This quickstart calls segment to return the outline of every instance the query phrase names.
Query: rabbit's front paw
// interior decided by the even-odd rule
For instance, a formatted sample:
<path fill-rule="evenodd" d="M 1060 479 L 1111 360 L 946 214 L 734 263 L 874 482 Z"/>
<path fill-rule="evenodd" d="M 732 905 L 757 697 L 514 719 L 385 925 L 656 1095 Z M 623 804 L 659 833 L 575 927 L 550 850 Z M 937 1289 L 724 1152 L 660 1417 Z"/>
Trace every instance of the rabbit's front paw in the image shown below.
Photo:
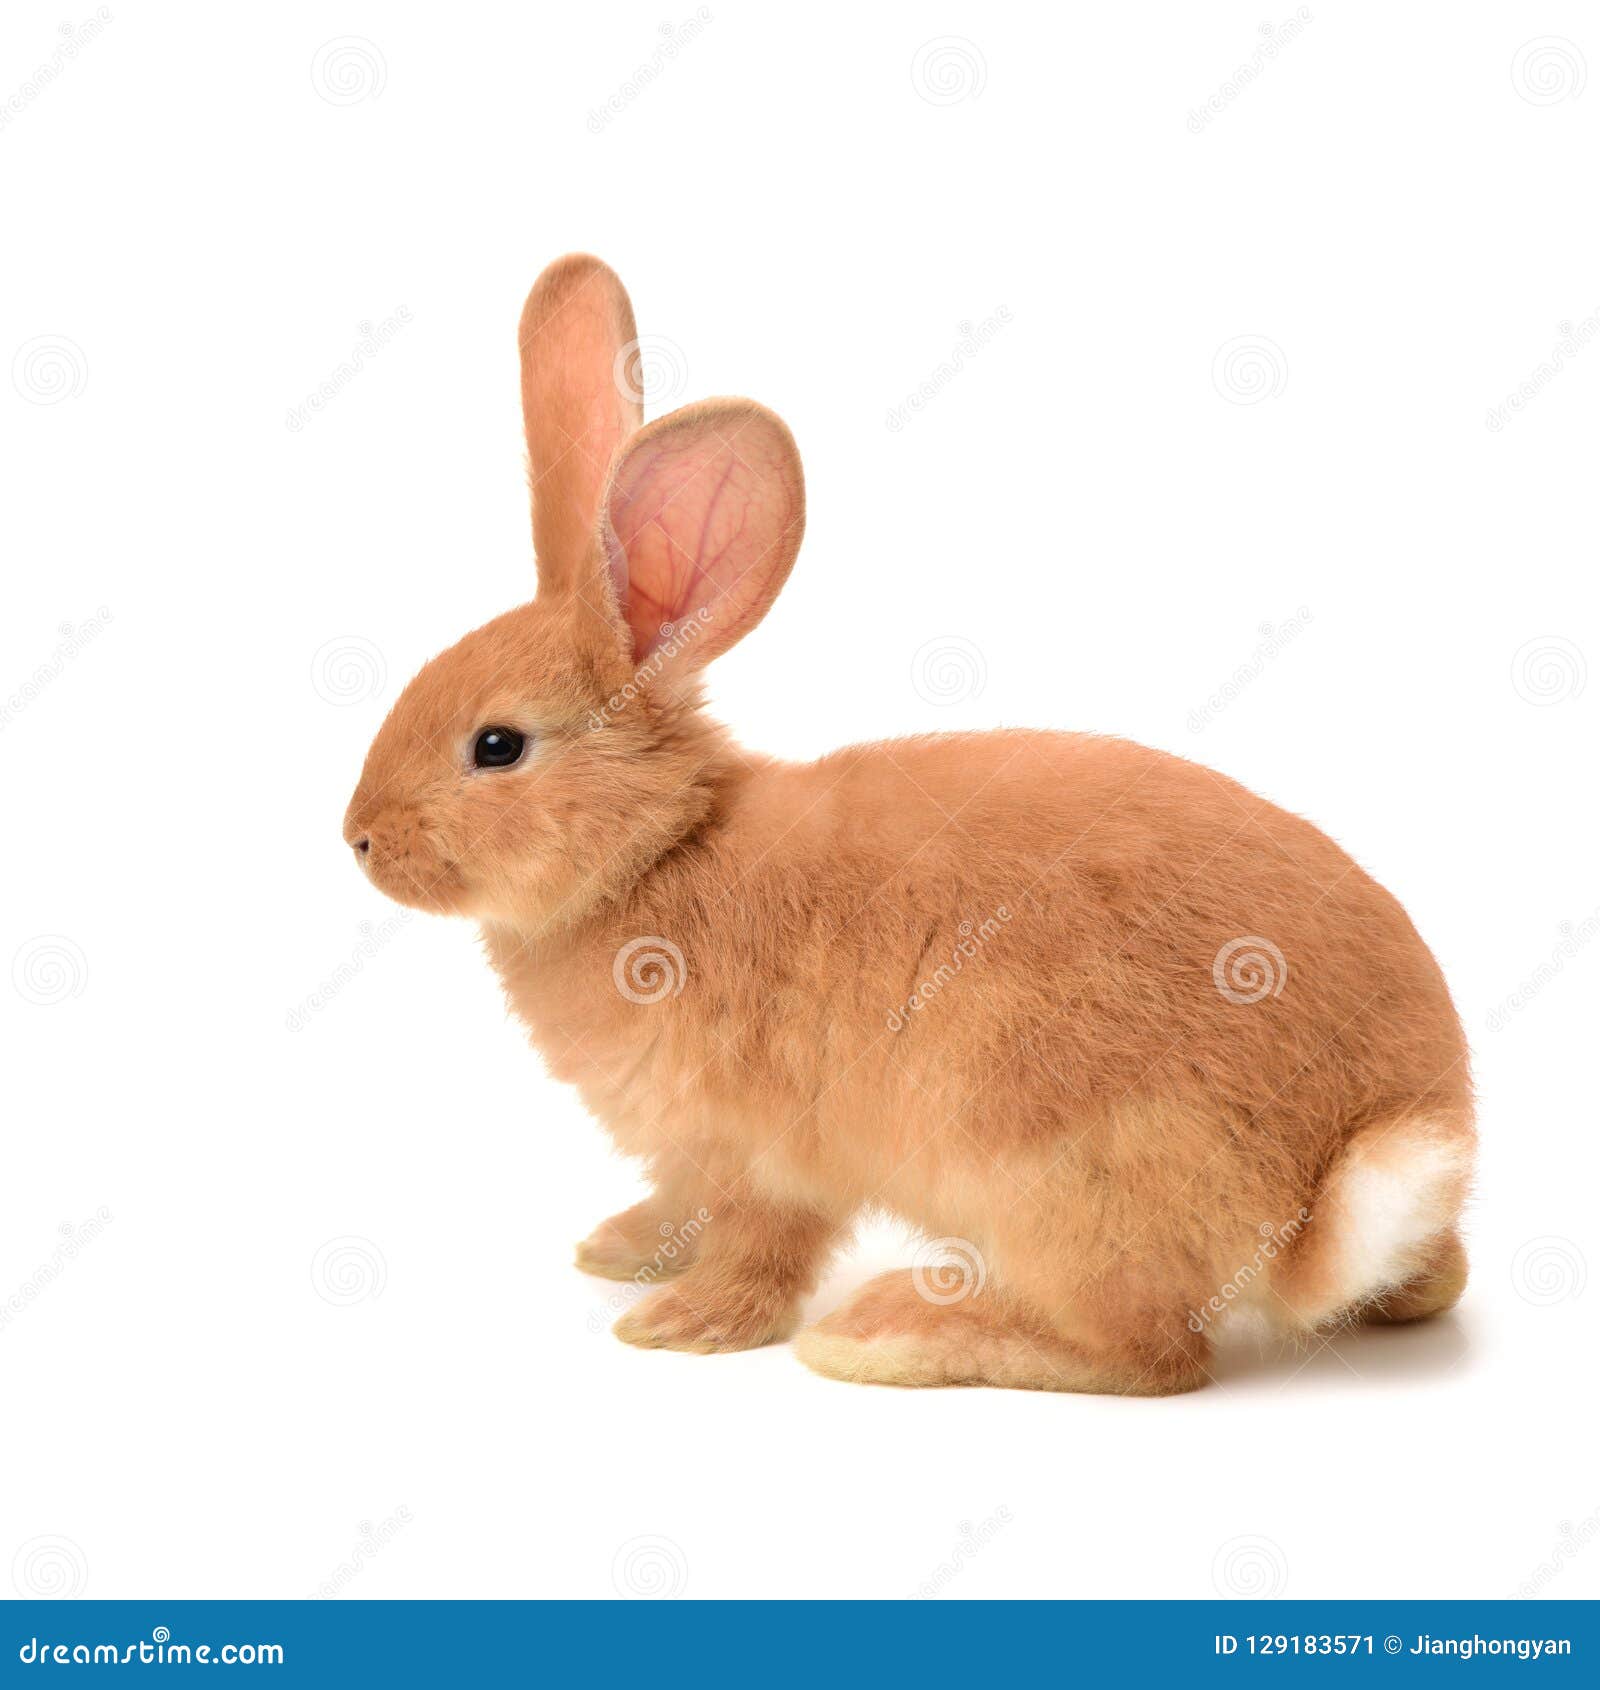
<path fill-rule="evenodd" d="M 676 1224 L 660 1200 L 648 1200 L 603 1222 L 577 1247 L 575 1259 L 578 1269 L 591 1275 L 618 1280 L 640 1280 L 647 1284 L 680 1273 L 690 1264 L 700 1228 Z"/>
<path fill-rule="evenodd" d="M 788 1337 L 797 1322 L 792 1300 L 758 1284 L 744 1286 L 725 1283 L 697 1286 L 692 1273 L 680 1284 L 657 1289 L 617 1321 L 612 1330 L 623 1341 L 643 1348 L 661 1348 L 702 1353 L 731 1352 L 759 1347 Z"/>

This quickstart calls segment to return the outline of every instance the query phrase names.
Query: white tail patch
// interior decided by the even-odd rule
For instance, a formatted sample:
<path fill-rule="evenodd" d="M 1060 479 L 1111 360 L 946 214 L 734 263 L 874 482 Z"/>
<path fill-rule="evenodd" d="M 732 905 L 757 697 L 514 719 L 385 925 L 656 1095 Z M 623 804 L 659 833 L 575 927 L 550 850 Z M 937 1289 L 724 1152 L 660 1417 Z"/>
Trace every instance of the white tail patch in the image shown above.
<path fill-rule="evenodd" d="M 1278 1311 L 1292 1314 L 1292 1325 L 1317 1326 L 1414 1279 L 1427 1265 L 1431 1245 L 1455 1222 L 1466 1195 L 1473 1159 L 1472 1138 L 1459 1129 L 1423 1119 L 1363 1130 L 1350 1141 L 1335 1164 L 1313 1212 L 1313 1223 L 1288 1263 Z"/>

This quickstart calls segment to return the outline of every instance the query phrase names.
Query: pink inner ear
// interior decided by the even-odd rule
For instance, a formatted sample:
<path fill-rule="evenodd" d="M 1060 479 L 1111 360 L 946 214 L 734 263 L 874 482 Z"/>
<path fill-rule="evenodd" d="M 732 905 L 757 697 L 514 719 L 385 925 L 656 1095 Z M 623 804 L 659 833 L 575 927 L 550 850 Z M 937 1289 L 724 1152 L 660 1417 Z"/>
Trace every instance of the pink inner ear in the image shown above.
<path fill-rule="evenodd" d="M 723 407 L 709 415 L 698 406 L 639 437 L 616 469 L 607 508 L 613 537 L 609 559 L 638 660 L 646 659 L 693 622 L 692 643 L 704 650 L 700 662 L 731 645 L 760 618 L 793 562 L 803 504 L 797 457 L 785 429 L 767 413 L 751 407 Z"/>

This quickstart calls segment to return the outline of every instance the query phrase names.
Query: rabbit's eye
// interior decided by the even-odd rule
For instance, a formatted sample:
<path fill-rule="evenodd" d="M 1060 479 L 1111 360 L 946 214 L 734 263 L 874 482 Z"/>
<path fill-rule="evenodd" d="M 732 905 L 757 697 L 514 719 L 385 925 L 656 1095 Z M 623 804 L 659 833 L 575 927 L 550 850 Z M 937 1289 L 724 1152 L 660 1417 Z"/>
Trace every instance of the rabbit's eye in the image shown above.
<path fill-rule="evenodd" d="M 524 735 L 505 727 L 491 726 L 482 730 L 477 737 L 473 755 L 475 765 L 480 768 L 496 768 L 509 766 L 519 761 L 524 749 Z"/>

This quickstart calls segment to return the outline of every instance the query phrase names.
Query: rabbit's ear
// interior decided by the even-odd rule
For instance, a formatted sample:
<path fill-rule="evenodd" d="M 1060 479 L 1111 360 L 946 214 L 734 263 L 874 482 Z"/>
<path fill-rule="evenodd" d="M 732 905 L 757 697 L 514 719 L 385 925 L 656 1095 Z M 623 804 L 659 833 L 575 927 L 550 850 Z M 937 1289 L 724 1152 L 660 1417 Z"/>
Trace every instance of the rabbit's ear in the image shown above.
<path fill-rule="evenodd" d="M 723 398 L 688 405 L 642 428 L 620 452 L 605 494 L 600 540 L 618 608 L 629 632 L 636 661 L 655 659 L 651 670 L 691 671 L 732 646 L 764 616 L 792 567 L 804 530 L 804 483 L 798 451 L 787 427 L 775 414 L 749 400 Z"/>
<path fill-rule="evenodd" d="M 623 369 L 636 332 L 630 300 L 617 276 L 595 257 L 574 253 L 548 266 L 537 279 L 524 306 L 519 329 L 522 401 L 532 489 L 534 538 L 541 587 L 561 596 L 573 590 L 587 564 L 606 475 L 619 446 L 641 425 L 643 408 Z"/>

